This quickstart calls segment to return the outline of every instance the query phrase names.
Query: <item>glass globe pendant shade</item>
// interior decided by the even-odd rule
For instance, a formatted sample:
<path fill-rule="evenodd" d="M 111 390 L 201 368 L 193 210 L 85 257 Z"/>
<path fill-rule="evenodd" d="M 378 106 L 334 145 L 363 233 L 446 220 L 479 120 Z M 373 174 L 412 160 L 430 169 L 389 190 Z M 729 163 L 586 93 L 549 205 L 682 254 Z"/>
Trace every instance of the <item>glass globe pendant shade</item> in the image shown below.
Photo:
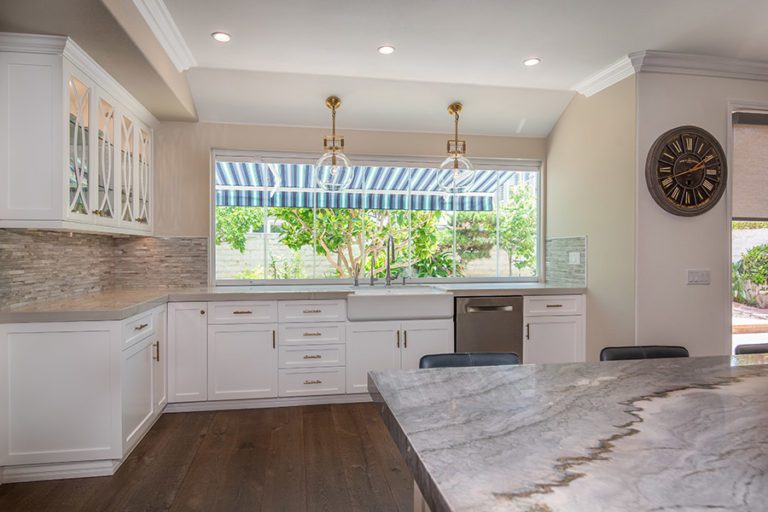
<path fill-rule="evenodd" d="M 467 192 L 473 184 L 475 179 L 475 171 L 470 161 L 462 155 L 451 155 L 442 162 L 438 175 L 438 186 L 444 191 L 448 193 L 454 194 Z"/>
<path fill-rule="evenodd" d="M 350 165 L 349 159 L 342 152 L 325 152 L 318 160 L 315 167 L 316 171 L 316 185 L 326 191 L 339 191 L 347 189 L 353 180 L 353 169 Z"/>

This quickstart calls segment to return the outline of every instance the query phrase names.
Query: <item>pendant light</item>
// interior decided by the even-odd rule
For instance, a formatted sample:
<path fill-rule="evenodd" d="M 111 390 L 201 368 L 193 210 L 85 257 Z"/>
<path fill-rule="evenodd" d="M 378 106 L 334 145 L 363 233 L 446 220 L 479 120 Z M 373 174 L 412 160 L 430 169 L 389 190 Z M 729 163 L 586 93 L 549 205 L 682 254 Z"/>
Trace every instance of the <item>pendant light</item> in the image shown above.
<path fill-rule="evenodd" d="M 326 99 L 325 103 L 332 113 L 332 135 L 324 137 L 324 153 L 318 160 L 316 164 L 316 183 L 318 187 L 328 191 L 342 191 L 350 186 L 353 176 L 353 170 L 350 166 L 350 161 L 343 152 L 344 144 L 344 137 L 336 134 L 336 111 L 341 105 L 341 100 L 335 96 L 331 96 Z"/>
<path fill-rule="evenodd" d="M 472 185 L 475 179 L 475 172 L 472 163 L 464 156 L 466 152 L 466 141 L 458 139 L 458 131 L 459 115 L 462 109 L 462 104 L 457 101 L 448 106 L 448 111 L 454 118 L 454 139 L 447 141 L 447 149 L 449 156 L 442 162 L 438 176 L 438 185 L 443 191 L 453 194 L 466 192 Z"/>

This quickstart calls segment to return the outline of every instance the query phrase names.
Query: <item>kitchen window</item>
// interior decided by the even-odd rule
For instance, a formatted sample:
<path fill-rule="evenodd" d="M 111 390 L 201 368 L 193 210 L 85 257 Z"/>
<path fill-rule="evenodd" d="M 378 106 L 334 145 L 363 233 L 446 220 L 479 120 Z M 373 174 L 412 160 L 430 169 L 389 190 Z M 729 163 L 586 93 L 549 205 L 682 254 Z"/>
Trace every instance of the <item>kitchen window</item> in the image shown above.
<path fill-rule="evenodd" d="M 463 194 L 447 194 L 437 187 L 437 167 L 430 159 L 370 157 L 358 160 L 351 185 L 341 192 L 327 191 L 315 187 L 312 155 L 251 154 L 215 152 L 213 175 L 213 269 L 217 285 L 351 281 L 357 268 L 361 283 L 368 283 L 372 274 L 379 279 L 385 276 L 387 239 L 392 235 L 397 253 L 391 269 L 394 277 L 420 281 L 439 279 L 487 281 L 536 281 L 540 273 L 540 175 L 538 162 L 473 159 L 478 172 L 472 188 Z"/>

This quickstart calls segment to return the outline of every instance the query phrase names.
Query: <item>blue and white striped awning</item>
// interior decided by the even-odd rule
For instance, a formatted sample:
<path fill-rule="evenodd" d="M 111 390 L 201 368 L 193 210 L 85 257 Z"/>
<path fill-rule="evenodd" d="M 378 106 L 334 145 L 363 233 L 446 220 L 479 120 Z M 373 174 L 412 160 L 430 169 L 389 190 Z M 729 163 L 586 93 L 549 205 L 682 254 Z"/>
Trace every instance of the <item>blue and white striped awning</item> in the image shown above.
<path fill-rule="evenodd" d="M 442 192 L 437 185 L 437 174 L 441 170 L 432 168 L 359 166 L 353 168 L 353 181 L 346 190 L 338 192 L 319 190 L 314 185 L 314 166 L 307 164 L 271 164 L 218 161 L 215 168 L 216 178 L 215 202 L 217 206 L 244 206 L 346 208 L 405 210 L 435 210 L 490 211 L 494 210 L 494 199 L 498 188 L 512 177 L 515 173 L 489 170 L 478 170 L 472 188 L 465 193 L 452 195 Z"/>

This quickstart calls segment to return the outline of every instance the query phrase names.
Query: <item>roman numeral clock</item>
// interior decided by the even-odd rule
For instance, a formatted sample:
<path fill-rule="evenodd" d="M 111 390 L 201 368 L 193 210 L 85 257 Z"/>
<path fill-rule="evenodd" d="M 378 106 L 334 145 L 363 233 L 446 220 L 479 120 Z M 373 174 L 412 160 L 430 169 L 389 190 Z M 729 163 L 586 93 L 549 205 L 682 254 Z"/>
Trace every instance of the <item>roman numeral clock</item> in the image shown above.
<path fill-rule="evenodd" d="M 703 129 L 693 126 L 682 126 L 668 131 L 657 139 L 648 154 L 646 165 L 646 180 L 649 191 L 654 199 L 664 210 L 679 216 L 693 216 L 701 214 L 715 206 L 726 190 L 727 164 L 725 153 L 715 137 Z"/>

